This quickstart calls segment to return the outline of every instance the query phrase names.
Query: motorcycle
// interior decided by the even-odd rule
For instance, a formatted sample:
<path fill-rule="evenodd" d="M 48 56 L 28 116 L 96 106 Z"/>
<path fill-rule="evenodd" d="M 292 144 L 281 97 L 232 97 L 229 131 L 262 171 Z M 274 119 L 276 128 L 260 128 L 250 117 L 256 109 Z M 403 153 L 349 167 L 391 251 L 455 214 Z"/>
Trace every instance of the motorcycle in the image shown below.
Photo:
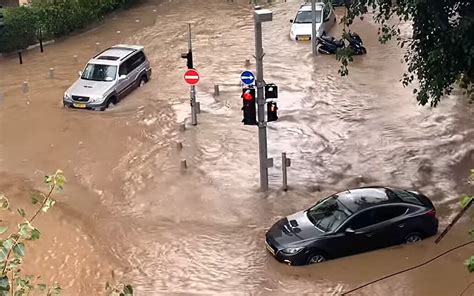
<path fill-rule="evenodd" d="M 357 33 L 350 33 L 345 34 L 344 39 L 337 39 L 331 36 L 324 35 L 320 37 L 317 37 L 318 46 L 317 47 L 319 53 L 326 54 L 336 54 L 337 50 L 346 47 L 350 47 L 355 55 L 362 55 L 367 53 L 367 52 L 360 37 Z M 345 41 L 347 41 L 347 46 Z"/>
<path fill-rule="evenodd" d="M 338 40 L 331 36 L 324 35 L 320 37 L 317 37 L 318 44 L 317 48 L 319 53 L 328 54 L 334 54 L 336 53 L 338 49 L 343 48 L 345 45 L 343 40 L 341 39 Z"/>

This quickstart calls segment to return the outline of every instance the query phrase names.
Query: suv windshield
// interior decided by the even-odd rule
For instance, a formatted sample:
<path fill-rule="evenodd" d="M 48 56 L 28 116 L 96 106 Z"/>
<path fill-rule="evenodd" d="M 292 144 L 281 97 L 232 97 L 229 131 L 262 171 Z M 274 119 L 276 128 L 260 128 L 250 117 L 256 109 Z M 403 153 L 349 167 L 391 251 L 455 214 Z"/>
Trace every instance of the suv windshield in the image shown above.
<path fill-rule="evenodd" d="M 103 81 L 114 81 L 116 77 L 117 70 L 117 66 L 110 65 L 92 64 L 88 64 L 85 69 L 81 77 L 81 78 L 86 80 Z"/>
<path fill-rule="evenodd" d="M 333 231 L 345 221 L 352 213 L 341 203 L 337 200 L 337 195 L 329 198 L 317 204 L 308 210 L 307 213 L 308 218 L 316 227 L 325 232 Z"/>
<path fill-rule="evenodd" d="M 294 22 L 295 23 L 312 23 L 312 11 L 299 11 Z M 321 17 L 322 11 L 320 10 L 316 10 L 316 22 L 319 23 L 321 22 Z"/>

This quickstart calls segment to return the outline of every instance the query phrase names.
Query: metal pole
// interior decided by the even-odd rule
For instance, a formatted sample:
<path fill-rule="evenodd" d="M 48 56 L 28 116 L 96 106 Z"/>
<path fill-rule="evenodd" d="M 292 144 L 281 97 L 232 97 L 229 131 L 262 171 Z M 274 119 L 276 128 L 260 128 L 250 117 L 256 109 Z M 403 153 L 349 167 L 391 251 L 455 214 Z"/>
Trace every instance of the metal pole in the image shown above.
<path fill-rule="evenodd" d="M 190 95 L 191 115 L 192 125 L 197 125 L 197 119 L 196 100 L 196 93 L 195 86 L 190 86 Z M 192 53 L 192 40 L 191 23 L 188 23 L 188 51 L 191 55 Z M 193 65 L 191 65 L 191 68 L 193 68 Z"/>
<path fill-rule="evenodd" d="M 283 190 L 286 191 L 288 190 L 287 177 L 287 162 L 286 153 L 282 153 L 282 167 L 283 185 Z"/>
<path fill-rule="evenodd" d="M 317 55 L 317 51 L 316 34 L 317 36 L 316 27 L 316 0 L 312 0 L 311 7 L 312 5 L 312 37 L 311 35 L 312 50 L 313 56 L 315 56 Z"/>
<path fill-rule="evenodd" d="M 260 178 L 260 186 L 263 191 L 268 190 L 268 179 L 267 140 L 265 116 L 265 104 L 264 91 L 263 68 L 263 59 L 262 34 L 262 27 L 261 22 L 255 21 L 255 26 L 256 66 L 257 74 L 256 76 L 258 113 L 258 123 L 259 145 Z"/>

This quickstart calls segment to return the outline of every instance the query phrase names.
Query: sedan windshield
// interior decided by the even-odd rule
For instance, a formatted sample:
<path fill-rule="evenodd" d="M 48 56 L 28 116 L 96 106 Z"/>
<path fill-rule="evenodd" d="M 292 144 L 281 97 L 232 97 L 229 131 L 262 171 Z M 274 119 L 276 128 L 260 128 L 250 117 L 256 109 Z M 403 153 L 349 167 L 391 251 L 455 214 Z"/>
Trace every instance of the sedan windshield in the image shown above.
<path fill-rule="evenodd" d="M 325 232 L 329 232 L 333 231 L 345 221 L 352 213 L 341 203 L 337 200 L 337 196 L 333 196 L 325 200 L 324 200 L 308 210 L 307 213 L 308 218 L 316 227 Z"/>
<path fill-rule="evenodd" d="M 117 67 L 117 66 L 110 65 L 92 64 L 88 64 L 85 69 L 81 77 L 81 78 L 86 80 L 103 81 L 114 81 L 116 77 Z"/>
<path fill-rule="evenodd" d="M 295 23 L 312 23 L 312 11 L 299 11 L 294 22 Z M 321 22 L 321 16 L 322 12 L 321 10 L 317 10 L 316 13 L 316 22 L 319 23 Z"/>

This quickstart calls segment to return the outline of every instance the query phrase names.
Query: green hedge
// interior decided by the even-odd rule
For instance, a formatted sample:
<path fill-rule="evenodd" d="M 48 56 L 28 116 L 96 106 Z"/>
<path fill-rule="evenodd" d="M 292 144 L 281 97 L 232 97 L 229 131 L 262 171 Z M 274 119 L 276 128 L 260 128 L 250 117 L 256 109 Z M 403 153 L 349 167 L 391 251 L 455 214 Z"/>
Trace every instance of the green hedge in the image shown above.
<path fill-rule="evenodd" d="M 5 20 L 4 27 L 0 29 L 0 53 L 7 53 L 24 49 L 30 45 L 37 43 L 40 36 L 44 39 L 48 39 L 66 35 L 77 29 L 83 28 L 92 22 L 99 20 L 108 13 L 116 9 L 126 7 L 131 4 L 135 0 L 57 0 L 53 1 L 49 0 L 33 0 L 30 6 L 7 8 L 3 9 L 4 16 Z"/>

